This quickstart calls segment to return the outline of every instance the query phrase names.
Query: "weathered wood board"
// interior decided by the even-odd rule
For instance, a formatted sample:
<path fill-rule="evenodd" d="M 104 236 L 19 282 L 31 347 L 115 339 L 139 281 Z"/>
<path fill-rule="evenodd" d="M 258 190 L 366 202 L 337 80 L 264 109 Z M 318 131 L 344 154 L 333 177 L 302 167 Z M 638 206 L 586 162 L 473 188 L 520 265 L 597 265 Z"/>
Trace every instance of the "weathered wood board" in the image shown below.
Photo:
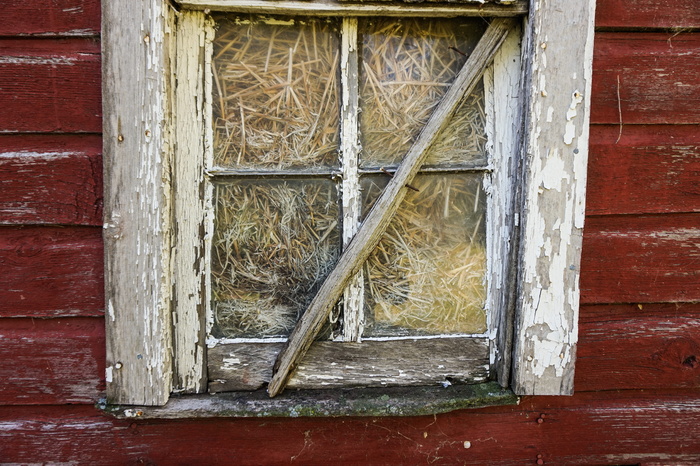
<path fill-rule="evenodd" d="M 700 10 L 696 2 L 685 0 L 597 0 L 596 27 L 601 28 L 629 29 L 634 28 L 665 28 L 674 29 L 700 27 Z"/>
<path fill-rule="evenodd" d="M 201 462 L 203 453 L 209 463 L 229 463 L 233 458 L 238 465 L 279 464 L 293 462 L 301 464 L 326 464 L 331 454 L 334 462 L 346 464 L 394 464 L 455 463 L 473 465 L 493 464 L 508 465 L 536 464 L 539 458 L 543 464 L 696 464 L 700 462 L 700 405 L 696 390 L 651 392 L 643 391 L 587 393 L 558 398 L 525 397 L 520 405 L 459 411 L 437 416 L 404 418 L 288 419 L 242 419 L 217 422 L 211 419 L 142 422 L 116 420 L 96 412 L 91 406 L 0 407 L 0 454 L 4 461 L 19 463 L 56 462 L 104 463 L 107 457 L 111 463 L 189 464 Z"/>
<path fill-rule="evenodd" d="M 104 304 L 103 281 L 103 244 L 101 236 L 101 229 L 92 227 L 0 227 L 0 313 L 0 317 L 25 317 L 95 316 L 103 314 Z"/>
<path fill-rule="evenodd" d="M 98 135 L 75 136 L 33 135 L 0 135 L 0 220 L 0 224 L 50 224 L 73 225 L 102 225 L 102 188 L 101 139 Z"/>
<path fill-rule="evenodd" d="M 99 398 L 104 396 L 104 320 L 100 318 L 77 318 L 43 319 L 14 318 L 0 320 L 0 370 L 0 405 L 69 404 L 75 403 L 92 404 Z"/>
<path fill-rule="evenodd" d="M 589 161 L 586 215 L 645 214 L 700 212 L 700 127 L 696 125 L 628 125 L 621 128 L 617 125 L 592 125 L 591 130 L 590 157 Z"/>
<path fill-rule="evenodd" d="M 584 238 L 581 269 L 581 303 L 607 303 L 692 302 L 700 300 L 700 287 L 697 280 L 700 275 L 700 214 L 673 214 L 675 215 L 646 216 L 594 217 L 588 218 Z"/>
<path fill-rule="evenodd" d="M 100 43 L 91 39 L 65 39 L 60 42 L 35 39 L 24 40 L 12 39 L 0 39 L 0 80 L 3 84 L 0 96 L 0 132 L 101 132 L 100 63 Z"/>
<path fill-rule="evenodd" d="M 379 387 L 411 385 L 438 385 L 442 383 L 480 383 L 488 380 L 488 340 L 484 338 L 443 338 L 445 339 L 377 341 L 365 340 L 361 343 L 319 342 L 314 343 L 288 382 L 288 388 L 322 389 L 355 386 Z M 209 349 L 208 356 L 209 392 L 218 392 L 234 390 L 257 390 L 269 382 L 272 375 L 272 366 L 284 343 L 249 344 L 225 344 Z"/>
<path fill-rule="evenodd" d="M 77 36 L 98 36 L 100 32 L 100 0 L 24 0 L 3 2 L 3 20 L 0 24 L 0 36 L 24 35 L 58 36 L 62 37 Z"/>
<path fill-rule="evenodd" d="M 619 33 L 597 32 L 595 42 L 593 86 L 594 102 L 592 106 L 591 123 L 619 124 L 621 118 L 623 124 L 697 124 L 700 119 L 700 75 L 697 70 L 700 59 L 700 34 L 692 32 L 642 33 Z"/>

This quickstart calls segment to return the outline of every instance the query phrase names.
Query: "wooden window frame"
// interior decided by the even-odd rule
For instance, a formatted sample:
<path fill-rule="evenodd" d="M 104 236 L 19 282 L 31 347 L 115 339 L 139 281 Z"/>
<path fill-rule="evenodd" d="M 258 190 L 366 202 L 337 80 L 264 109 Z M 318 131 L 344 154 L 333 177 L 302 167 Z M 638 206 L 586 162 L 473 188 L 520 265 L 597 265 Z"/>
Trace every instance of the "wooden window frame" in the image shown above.
<path fill-rule="evenodd" d="M 176 185 L 205 186 L 203 171 L 175 162 L 174 151 L 205 155 L 212 139 L 204 137 L 207 99 L 186 103 L 187 95 L 204 95 L 211 84 L 199 63 L 212 38 L 176 24 L 178 10 L 167 0 L 146 0 L 137 7 L 124 0 L 103 1 L 103 98 L 104 120 L 106 325 L 107 331 L 107 394 L 109 403 L 118 405 L 163 406 L 172 393 L 199 393 L 206 387 L 202 361 L 206 358 L 204 312 L 209 295 L 203 280 L 208 237 L 202 234 L 200 219 L 211 222 L 202 193 L 192 189 L 183 196 Z M 495 183 L 501 186 L 520 180 L 500 204 L 513 206 L 498 213 L 505 218 L 493 225 L 513 223 L 513 229 L 493 229 L 489 234 L 501 238 L 505 257 L 515 250 L 515 258 L 492 270 L 491 286 L 502 288 L 490 294 L 503 302 L 491 304 L 507 310 L 489 328 L 496 329 L 492 365 L 511 369 L 498 371 L 498 382 L 520 395 L 556 395 L 572 393 L 577 334 L 579 265 L 584 212 L 593 37 L 594 0 L 561 8 L 547 1 L 517 1 L 467 2 L 453 5 L 407 4 L 369 4 L 326 0 L 306 1 L 191 0 L 179 2 L 178 9 L 274 13 L 281 7 L 299 14 L 326 15 L 517 16 L 529 11 L 523 22 L 523 72 L 519 94 L 515 111 L 523 115 L 497 124 L 512 134 L 490 134 L 492 145 L 515 145 L 510 158 L 497 173 Z M 185 55 L 173 53 L 179 34 L 202 37 Z M 184 109 L 191 113 L 186 119 L 202 125 L 177 125 Z M 486 79 L 513 79 L 511 70 Z M 192 279 L 192 265 L 201 272 Z M 179 220 L 174 234 L 173 217 Z"/>

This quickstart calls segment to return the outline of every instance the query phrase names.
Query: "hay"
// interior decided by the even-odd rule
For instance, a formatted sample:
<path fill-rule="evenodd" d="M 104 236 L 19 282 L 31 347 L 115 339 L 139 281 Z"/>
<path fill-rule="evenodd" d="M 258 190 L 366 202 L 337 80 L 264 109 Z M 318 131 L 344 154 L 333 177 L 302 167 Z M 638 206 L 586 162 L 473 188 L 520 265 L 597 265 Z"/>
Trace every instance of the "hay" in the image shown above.
<path fill-rule="evenodd" d="M 368 309 L 366 335 L 382 336 L 409 334 L 475 333 L 486 331 L 485 307 L 485 270 L 486 264 L 484 216 L 485 208 L 480 175 L 421 175 L 413 182 L 421 192 L 408 194 L 380 243 L 365 264 Z M 366 189 L 368 197 L 375 197 L 379 189 L 375 178 Z"/>
<path fill-rule="evenodd" d="M 360 116 L 363 152 L 362 167 L 375 167 L 397 164 L 408 150 L 466 60 L 465 52 L 469 54 L 482 34 L 485 26 L 480 20 L 425 20 L 392 18 L 385 20 L 364 20 L 360 30 L 363 34 L 363 61 L 361 69 L 360 90 L 362 112 Z M 484 160 L 485 137 L 484 133 L 483 86 L 479 86 L 473 93 L 465 98 L 449 125 L 429 154 L 425 165 L 451 164 L 455 165 Z"/>
<path fill-rule="evenodd" d="M 340 247 L 338 202 L 336 188 L 331 181 L 317 181 L 240 180 L 216 183 L 216 217 L 212 251 L 212 278 L 215 322 L 219 337 L 287 335 L 315 293 L 317 288 L 333 267 L 339 255 Z"/>
<path fill-rule="evenodd" d="M 237 20 L 224 17 L 219 22 L 219 28 L 214 44 L 213 72 L 214 76 L 213 100 L 215 148 L 214 164 L 221 167 L 278 169 L 300 167 L 338 166 L 339 127 L 338 78 L 339 47 L 337 34 L 329 21 L 321 20 L 291 21 L 272 21 L 268 24 L 258 20 Z"/>

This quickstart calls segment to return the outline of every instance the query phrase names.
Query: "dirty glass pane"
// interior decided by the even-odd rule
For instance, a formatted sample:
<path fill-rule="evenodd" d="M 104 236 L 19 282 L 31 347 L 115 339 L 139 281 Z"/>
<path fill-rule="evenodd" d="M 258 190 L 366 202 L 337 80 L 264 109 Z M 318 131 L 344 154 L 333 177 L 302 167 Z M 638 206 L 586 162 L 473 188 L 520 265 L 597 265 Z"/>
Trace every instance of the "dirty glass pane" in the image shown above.
<path fill-rule="evenodd" d="M 244 20 L 229 17 L 219 20 L 213 55 L 213 81 L 214 166 L 242 169 L 278 169 L 338 166 L 339 125 L 338 80 L 339 41 L 334 23 L 324 20 Z"/>
<path fill-rule="evenodd" d="M 253 337 L 288 335 L 298 318 L 315 294 L 322 281 L 334 266 L 340 250 L 338 194 L 335 184 L 328 180 L 238 180 L 215 182 L 215 229 L 212 248 L 212 276 L 213 306 L 215 322 L 214 337 Z"/>
<path fill-rule="evenodd" d="M 395 165 L 402 159 L 418 135 L 484 31 L 487 24 L 481 19 L 393 19 L 369 19 L 361 22 L 362 62 L 360 69 L 360 121 L 363 149 L 361 167 L 375 167 Z M 473 93 L 465 98 L 460 108 L 428 157 L 426 165 L 446 165 L 455 166 L 483 162 L 485 158 L 484 148 L 485 142 L 483 101 L 484 97 L 483 86 L 478 86 Z"/>
<path fill-rule="evenodd" d="M 485 197 L 482 187 L 483 174 L 433 174 L 418 176 L 412 184 L 419 192 L 409 191 L 377 248 L 372 253 L 365 266 L 366 288 L 366 315 L 365 336 L 384 336 L 461 333 L 479 333 L 486 330 L 485 297 L 486 248 L 485 243 Z M 387 183 L 387 177 L 371 176 L 363 179 L 365 214 Z"/>

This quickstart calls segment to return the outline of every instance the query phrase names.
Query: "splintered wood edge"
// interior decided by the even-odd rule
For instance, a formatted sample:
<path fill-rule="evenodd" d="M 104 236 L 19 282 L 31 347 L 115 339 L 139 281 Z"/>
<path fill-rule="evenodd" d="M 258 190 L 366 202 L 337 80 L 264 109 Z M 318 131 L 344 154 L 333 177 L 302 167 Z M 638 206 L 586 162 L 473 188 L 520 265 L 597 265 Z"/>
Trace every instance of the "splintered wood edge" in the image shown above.
<path fill-rule="evenodd" d="M 268 14 L 289 15 L 338 16 L 405 16 L 438 17 L 472 16 L 487 17 L 503 17 L 524 15 L 528 10 L 528 0 L 516 0 L 509 2 L 493 2 L 485 3 L 480 0 L 474 0 L 468 3 L 450 4 L 399 4 L 395 3 L 389 4 L 337 2 L 329 0 L 304 1 L 266 0 L 186 0 L 177 2 L 182 8 L 228 12 Z"/>
<path fill-rule="evenodd" d="M 283 390 L 289 376 L 311 345 L 315 337 L 352 276 L 357 272 L 381 238 L 406 193 L 405 185 L 410 184 L 427 154 L 429 148 L 439 135 L 440 131 L 449 123 L 449 118 L 455 110 L 464 94 L 471 91 L 483 74 L 515 23 L 514 19 L 497 18 L 493 20 L 449 89 L 425 126 L 370 212 L 350 244 L 343 252 L 336 266 L 326 279 L 306 311 L 293 330 L 285 347 L 277 358 L 268 390 L 270 397 L 275 396 Z"/>

